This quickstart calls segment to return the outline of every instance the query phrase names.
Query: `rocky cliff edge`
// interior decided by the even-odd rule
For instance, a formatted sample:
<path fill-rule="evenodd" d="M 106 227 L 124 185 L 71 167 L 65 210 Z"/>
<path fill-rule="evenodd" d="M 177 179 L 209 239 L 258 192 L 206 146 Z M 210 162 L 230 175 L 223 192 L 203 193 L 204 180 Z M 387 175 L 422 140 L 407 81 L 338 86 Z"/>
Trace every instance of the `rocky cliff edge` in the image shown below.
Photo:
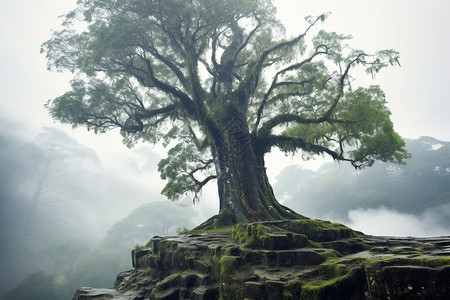
<path fill-rule="evenodd" d="M 450 299 L 450 237 L 425 238 L 368 236 L 340 224 L 317 220 L 299 220 L 250 223 L 238 225 L 213 232 L 194 232 L 167 237 L 153 237 L 146 246 L 132 250 L 133 269 L 119 274 L 112 289 L 79 288 L 74 296 L 74 300 L 132 299 L 136 300 L 153 299 L 165 300 L 180 299 L 346 299 Z"/>

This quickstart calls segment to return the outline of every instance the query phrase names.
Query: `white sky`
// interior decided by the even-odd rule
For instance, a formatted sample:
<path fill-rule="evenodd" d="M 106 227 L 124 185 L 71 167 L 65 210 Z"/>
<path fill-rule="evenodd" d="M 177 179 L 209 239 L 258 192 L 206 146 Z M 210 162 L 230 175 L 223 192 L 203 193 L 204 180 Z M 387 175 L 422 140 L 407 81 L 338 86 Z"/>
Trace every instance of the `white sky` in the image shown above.
<path fill-rule="evenodd" d="M 305 28 L 304 15 L 316 15 L 328 11 L 332 13 L 323 25 L 326 29 L 353 35 L 351 46 L 369 51 L 391 48 L 400 52 L 402 66 L 385 70 L 369 83 L 380 84 L 386 93 L 396 130 L 404 138 L 417 138 L 426 134 L 445 141 L 450 141 L 450 120 L 448 116 L 450 112 L 450 2 L 446 0 L 372 0 L 368 1 L 358 0 L 275 0 L 280 17 L 290 33 L 301 33 Z M 54 126 L 66 130 L 75 138 L 87 146 L 95 149 L 104 163 L 112 165 L 118 161 L 117 157 L 128 151 L 121 143 L 120 137 L 112 134 L 96 136 L 83 129 L 72 130 L 67 126 L 62 126 L 52 121 L 43 107 L 47 100 L 57 97 L 69 88 L 67 75 L 47 72 L 44 55 L 39 54 L 40 45 L 50 37 L 50 28 L 57 28 L 59 22 L 57 17 L 75 7 L 75 0 L 1 0 L 0 7 L 0 116 L 23 124 L 32 137 L 43 126 Z M 280 163 L 272 158 L 268 163 L 270 172 L 275 175 L 285 166 L 294 162 L 290 159 Z"/>

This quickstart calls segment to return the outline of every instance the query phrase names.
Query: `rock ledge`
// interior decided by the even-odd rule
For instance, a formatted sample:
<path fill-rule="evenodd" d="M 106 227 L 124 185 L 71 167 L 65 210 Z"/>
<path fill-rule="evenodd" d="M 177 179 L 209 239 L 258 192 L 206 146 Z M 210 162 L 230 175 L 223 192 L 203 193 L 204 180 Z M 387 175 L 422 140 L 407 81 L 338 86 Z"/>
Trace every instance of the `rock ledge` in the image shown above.
<path fill-rule="evenodd" d="M 132 250 L 133 269 L 119 274 L 113 289 L 80 288 L 74 296 L 74 300 L 131 299 L 137 300 L 152 299 L 301 299 L 450 299 L 450 237 L 420 238 L 407 237 L 401 238 L 368 236 L 336 223 L 314 220 L 263 222 L 235 225 L 231 231 L 179 235 L 168 237 L 153 237 L 145 247 Z"/>

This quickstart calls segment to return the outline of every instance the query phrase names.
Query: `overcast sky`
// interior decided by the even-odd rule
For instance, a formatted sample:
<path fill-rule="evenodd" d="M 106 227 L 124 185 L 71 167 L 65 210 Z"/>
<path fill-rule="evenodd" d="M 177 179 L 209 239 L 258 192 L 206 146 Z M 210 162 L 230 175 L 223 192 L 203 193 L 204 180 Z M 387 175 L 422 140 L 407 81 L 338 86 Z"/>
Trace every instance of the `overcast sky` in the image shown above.
<path fill-rule="evenodd" d="M 374 80 L 368 77 L 361 81 L 370 84 L 380 84 L 386 93 L 396 130 L 404 138 L 417 138 L 424 135 L 432 136 L 441 140 L 450 141 L 450 119 L 448 115 L 450 111 L 450 15 L 450 2 L 446 0 L 384 0 L 370 1 L 354 0 L 350 1 L 276 0 L 279 15 L 290 34 L 303 32 L 305 28 L 303 17 L 307 15 L 317 15 L 324 12 L 332 13 L 323 25 L 327 29 L 354 36 L 351 42 L 352 47 L 369 51 L 391 48 L 400 52 L 402 67 L 385 70 Z M 59 96 L 69 88 L 69 76 L 47 71 L 44 55 L 39 54 L 40 45 L 50 37 L 52 28 L 57 28 L 59 22 L 57 17 L 75 7 L 75 0 L 18 0 L 10 1 L 2 0 L 0 6 L 0 117 L 22 124 L 25 130 L 17 133 L 33 136 L 44 126 L 54 126 L 64 129 L 83 144 L 96 150 L 104 164 L 117 164 L 117 157 L 129 150 L 122 146 L 120 136 L 112 134 L 97 136 L 82 129 L 73 130 L 68 126 L 62 126 L 52 121 L 43 107 L 47 100 Z M 269 163 L 269 171 L 275 174 L 293 160 L 287 160 L 282 163 Z"/>

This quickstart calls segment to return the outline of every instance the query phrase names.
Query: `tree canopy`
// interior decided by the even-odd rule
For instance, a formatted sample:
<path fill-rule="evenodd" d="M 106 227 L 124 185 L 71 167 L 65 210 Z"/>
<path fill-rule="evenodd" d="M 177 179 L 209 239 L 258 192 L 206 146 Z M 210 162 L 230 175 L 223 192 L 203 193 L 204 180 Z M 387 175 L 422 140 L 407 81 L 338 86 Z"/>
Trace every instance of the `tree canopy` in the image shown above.
<path fill-rule="evenodd" d="M 53 37 L 42 45 L 50 69 L 74 72 L 71 90 L 47 103 L 51 116 L 59 121 L 101 132 L 119 128 L 127 145 L 131 146 L 140 140 L 169 146 L 168 157 L 159 163 L 160 176 L 168 181 L 162 193 L 173 200 L 188 192 L 198 193 L 210 180 L 217 180 L 220 202 L 220 214 L 224 223 L 300 217 L 276 201 L 265 173 L 264 154 L 276 147 L 287 153 L 300 152 L 304 155 L 326 154 L 337 160 L 350 162 L 356 169 L 370 166 L 377 160 L 401 163 L 408 157 L 402 140 L 393 128 L 384 93 L 379 86 L 352 88 L 350 74 L 353 68 L 360 66 L 373 75 L 388 66 L 399 64 L 399 54 L 393 50 L 384 50 L 373 53 L 352 49 L 346 44 L 351 37 L 316 29 L 328 16 L 306 17 L 309 25 L 297 36 L 285 38 L 283 25 L 276 19 L 276 10 L 270 0 L 107 0 L 78 0 L 78 8 L 64 16 L 62 30 L 54 32 Z"/>

